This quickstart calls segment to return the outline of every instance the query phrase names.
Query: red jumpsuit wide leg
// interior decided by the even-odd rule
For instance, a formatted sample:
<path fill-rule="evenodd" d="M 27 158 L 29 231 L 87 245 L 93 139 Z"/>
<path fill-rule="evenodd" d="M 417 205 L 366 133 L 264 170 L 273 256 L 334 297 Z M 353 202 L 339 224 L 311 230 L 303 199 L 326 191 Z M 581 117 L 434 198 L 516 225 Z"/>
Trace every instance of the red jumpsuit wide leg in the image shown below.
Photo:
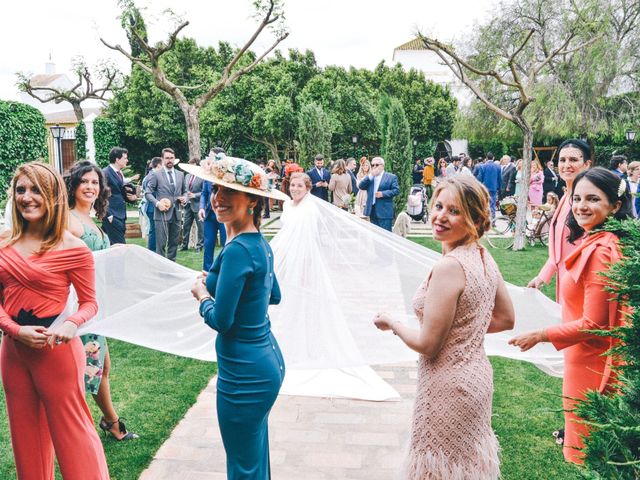
<path fill-rule="evenodd" d="M 33 349 L 5 336 L 3 340 L 0 355 L 0 365 L 6 397 L 18 478 L 22 480 L 53 480 L 53 453 L 54 449 L 62 475 L 65 480 L 108 480 L 109 476 L 104 452 L 85 399 L 84 388 L 84 376 L 85 356 L 81 341 L 76 337 L 69 344 L 57 346 L 53 348 Z"/>

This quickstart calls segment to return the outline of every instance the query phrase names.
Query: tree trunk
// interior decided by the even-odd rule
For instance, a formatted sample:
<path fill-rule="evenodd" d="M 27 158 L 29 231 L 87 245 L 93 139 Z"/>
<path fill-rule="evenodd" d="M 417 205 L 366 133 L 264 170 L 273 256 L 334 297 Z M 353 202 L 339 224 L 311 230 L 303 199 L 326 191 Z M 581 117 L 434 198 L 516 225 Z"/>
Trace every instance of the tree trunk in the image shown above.
<path fill-rule="evenodd" d="M 200 128 L 199 121 L 199 109 L 194 106 L 188 105 L 182 110 L 185 118 L 187 130 L 187 135 L 189 155 L 187 162 L 192 159 L 196 159 L 200 160 L 202 155 L 201 148 Z"/>
<path fill-rule="evenodd" d="M 73 108 L 78 124 L 82 123 L 84 119 L 84 115 L 80 102 L 70 102 Z"/>
<path fill-rule="evenodd" d="M 522 179 L 521 177 L 522 186 L 520 194 L 517 200 L 517 210 L 515 236 L 513 250 L 518 251 L 524 249 L 526 244 L 526 229 L 528 202 L 528 197 L 531 167 L 533 155 L 533 132 L 530 126 L 524 118 L 520 117 L 515 119 L 523 134 L 523 152 Z"/>

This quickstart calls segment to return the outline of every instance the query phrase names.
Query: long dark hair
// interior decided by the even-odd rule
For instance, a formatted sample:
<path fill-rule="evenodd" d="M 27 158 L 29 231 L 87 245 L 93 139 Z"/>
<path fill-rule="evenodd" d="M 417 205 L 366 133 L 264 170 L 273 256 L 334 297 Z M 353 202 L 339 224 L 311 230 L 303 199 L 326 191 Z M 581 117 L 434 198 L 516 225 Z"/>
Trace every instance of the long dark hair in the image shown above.
<path fill-rule="evenodd" d="M 265 199 L 261 196 L 249 195 L 252 199 L 256 199 L 257 202 L 254 208 L 253 215 L 253 223 L 257 230 L 260 231 L 262 216 L 263 211 L 265 203 Z"/>
<path fill-rule="evenodd" d="M 99 183 L 99 194 L 95 201 L 93 206 L 96 212 L 97 218 L 102 218 L 106 215 L 108 206 L 108 199 L 111 194 L 110 188 L 106 184 L 102 170 L 96 165 L 89 161 L 79 161 L 72 166 L 65 178 L 65 182 L 68 194 L 68 203 L 70 208 L 74 208 L 76 204 L 75 192 L 81 182 L 83 176 L 88 173 L 93 171 L 98 175 Z"/>
<path fill-rule="evenodd" d="M 615 219 L 623 220 L 631 217 L 631 196 L 627 182 L 614 173 L 602 167 L 596 167 L 579 173 L 574 180 L 570 198 L 572 198 L 577 185 L 584 179 L 589 181 L 600 190 L 604 192 L 610 205 L 615 205 L 616 202 L 621 201 L 621 205 L 618 211 L 612 215 Z M 577 222 L 572 211 L 570 211 L 566 222 L 570 232 L 567 239 L 572 244 L 584 235 L 585 231 Z M 621 186 L 621 182 L 624 182 L 624 193 L 621 195 L 617 195 Z M 596 227 L 598 230 L 604 223 Z"/>

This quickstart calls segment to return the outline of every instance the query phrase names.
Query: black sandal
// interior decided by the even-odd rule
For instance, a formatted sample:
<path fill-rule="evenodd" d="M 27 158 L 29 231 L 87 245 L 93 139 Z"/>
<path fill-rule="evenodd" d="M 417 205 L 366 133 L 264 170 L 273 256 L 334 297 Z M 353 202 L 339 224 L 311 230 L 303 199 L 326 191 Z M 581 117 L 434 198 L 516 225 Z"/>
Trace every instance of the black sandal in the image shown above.
<path fill-rule="evenodd" d="M 564 443 L 564 436 L 565 432 L 564 428 L 560 428 L 562 429 L 557 430 L 552 433 L 552 435 L 555 439 L 556 444 L 561 445 L 561 447 Z"/>
<path fill-rule="evenodd" d="M 122 441 L 129 440 L 138 439 L 140 436 L 132 432 L 128 432 L 124 423 L 121 418 L 120 418 L 113 422 L 108 422 L 102 417 L 100 421 L 99 426 L 105 433 L 105 435 L 110 434 L 118 441 Z M 112 428 L 117 422 L 120 433 L 124 434 L 124 436 L 118 439 L 111 431 Z"/>

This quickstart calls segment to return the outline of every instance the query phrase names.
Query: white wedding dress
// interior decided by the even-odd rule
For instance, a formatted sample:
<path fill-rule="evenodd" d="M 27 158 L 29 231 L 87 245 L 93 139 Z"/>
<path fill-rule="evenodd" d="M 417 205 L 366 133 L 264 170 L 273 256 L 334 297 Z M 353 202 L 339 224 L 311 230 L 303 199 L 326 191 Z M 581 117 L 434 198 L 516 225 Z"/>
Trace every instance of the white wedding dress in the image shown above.
<path fill-rule="evenodd" d="M 411 305 L 413 295 L 440 255 L 418 244 L 388 232 L 308 194 L 297 206 L 286 204 L 282 219 L 282 229 L 271 241 L 275 262 L 275 271 L 283 293 L 282 304 L 269 308 L 273 330 L 284 354 L 287 371 L 282 393 L 381 400 L 397 398 L 398 394 L 372 370 L 371 366 L 416 360 L 418 356 L 393 335 L 378 331 L 371 321 L 378 311 L 388 311 L 396 318 L 416 328 L 418 324 Z M 97 317 L 81 326 L 78 333 L 95 333 L 173 354 L 215 362 L 214 332 L 203 323 L 189 290 L 199 273 L 168 260 L 142 247 L 128 245 L 95 252 L 97 277 L 96 288 L 100 307 Z M 545 342 L 524 353 L 507 344 L 508 339 L 521 332 L 560 323 L 560 307 L 537 290 L 507 285 L 516 309 L 516 325 L 513 331 L 485 335 L 485 348 L 488 355 L 496 355 L 532 362 L 548 373 L 557 376 L 562 376 L 562 354 Z M 71 295 L 67 309 L 58 322 L 75 309 L 75 297 Z"/>

